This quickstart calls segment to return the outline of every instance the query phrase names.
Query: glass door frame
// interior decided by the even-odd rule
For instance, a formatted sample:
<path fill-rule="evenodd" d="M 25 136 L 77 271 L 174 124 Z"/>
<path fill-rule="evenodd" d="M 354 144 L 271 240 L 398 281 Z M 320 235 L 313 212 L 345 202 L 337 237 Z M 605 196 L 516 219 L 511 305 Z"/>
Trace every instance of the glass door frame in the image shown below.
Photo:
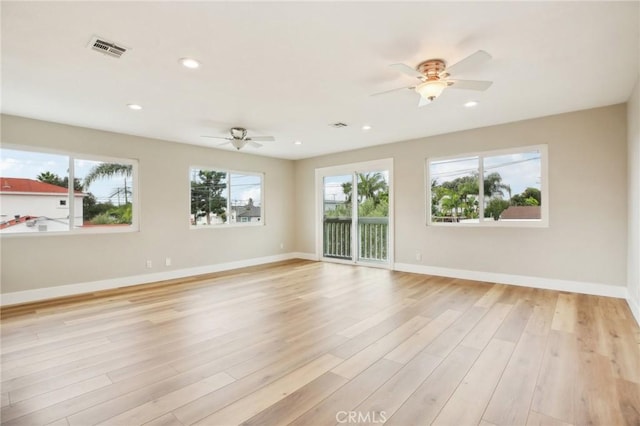
<path fill-rule="evenodd" d="M 385 158 L 385 159 L 334 166 L 315 169 L 315 180 L 316 244 L 316 258 L 322 261 L 347 264 L 393 269 L 395 241 L 394 236 L 394 211 L 393 158 Z M 357 192 L 357 180 L 354 179 L 352 202 L 351 260 L 338 259 L 324 256 L 323 236 L 324 218 L 324 178 L 329 176 L 348 175 L 356 176 L 357 173 L 363 173 L 388 170 L 389 201 L 388 224 L 388 245 L 387 250 L 388 258 L 386 263 L 379 263 L 359 261 L 359 246 L 356 241 L 358 233 L 354 227 L 355 222 L 357 225 L 358 213 Z"/>

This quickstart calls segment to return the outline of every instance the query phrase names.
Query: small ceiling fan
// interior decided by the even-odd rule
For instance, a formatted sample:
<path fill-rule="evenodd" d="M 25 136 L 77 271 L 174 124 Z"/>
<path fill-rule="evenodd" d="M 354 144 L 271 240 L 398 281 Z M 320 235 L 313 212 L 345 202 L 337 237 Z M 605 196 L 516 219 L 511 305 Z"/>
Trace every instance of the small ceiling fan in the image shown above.
<path fill-rule="evenodd" d="M 219 139 L 223 139 L 227 141 L 218 145 L 220 146 L 230 144 L 238 150 L 242 149 L 247 144 L 255 148 L 259 148 L 264 146 L 256 141 L 275 141 L 275 138 L 272 136 L 259 136 L 247 137 L 247 129 L 240 127 L 234 127 L 229 130 L 231 137 L 221 137 L 204 135 L 201 137 L 205 137 Z"/>
<path fill-rule="evenodd" d="M 446 88 L 485 91 L 492 85 L 492 81 L 450 79 L 449 77 L 456 74 L 461 73 L 491 59 L 491 55 L 482 50 L 478 51 L 456 63 L 447 67 L 446 62 L 441 59 L 432 59 L 426 60 L 418 64 L 415 69 L 403 63 L 392 64 L 389 66 L 409 76 L 417 78 L 421 82 L 416 85 L 389 90 L 377 93 L 371 96 L 384 94 L 405 89 L 415 90 L 420 96 L 419 107 L 426 105 L 434 101 Z"/>

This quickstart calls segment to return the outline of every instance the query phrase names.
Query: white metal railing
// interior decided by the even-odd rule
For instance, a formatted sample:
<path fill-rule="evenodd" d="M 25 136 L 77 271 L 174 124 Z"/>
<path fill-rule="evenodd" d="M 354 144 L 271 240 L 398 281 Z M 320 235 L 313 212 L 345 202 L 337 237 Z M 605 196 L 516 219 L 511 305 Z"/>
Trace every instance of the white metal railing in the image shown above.
<path fill-rule="evenodd" d="M 388 260 L 388 217 L 364 217 L 358 219 L 358 260 L 373 261 L 379 262 Z M 325 218 L 323 229 L 323 255 L 327 257 L 343 259 L 352 259 L 351 246 L 351 242 L 352 222 L 351 218 Z"/>

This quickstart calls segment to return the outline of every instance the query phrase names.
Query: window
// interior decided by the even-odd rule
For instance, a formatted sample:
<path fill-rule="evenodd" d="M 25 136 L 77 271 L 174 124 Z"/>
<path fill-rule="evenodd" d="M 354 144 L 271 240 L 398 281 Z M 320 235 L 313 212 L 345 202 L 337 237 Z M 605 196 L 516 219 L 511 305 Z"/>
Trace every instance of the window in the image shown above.
<path fill-rule="evenodd" d="M 137 169 L 137 161 L 129 159 L 96 158 L 84 155 L 40 152 L 22 149 L 0 148 L 0 204 L 1 208 L 0 234 L 23 234 L 27 233 L 132 231 L 137 229 L 136 212 L 137 207 L 135 186 Z"/>
<path fill-rule="evenodd" d="M 234 224 L 251 225 L 259 225 L 263 223 L 263 208 L 262 195 L 263 175 L 258 173 L 238 172 L 232 172 L 224 170 L 191 167 L 190 172 L 190 223 L 192 228 L 201 228 Z"/>
<path fill-rule="evenodd" d="M 486 152 L 478 154 L 427 160 L 427 176 L 428 224 L 516 226 L 546 226 L 548 222 L 547 157 L 546 144 L 509 150 Z"/>

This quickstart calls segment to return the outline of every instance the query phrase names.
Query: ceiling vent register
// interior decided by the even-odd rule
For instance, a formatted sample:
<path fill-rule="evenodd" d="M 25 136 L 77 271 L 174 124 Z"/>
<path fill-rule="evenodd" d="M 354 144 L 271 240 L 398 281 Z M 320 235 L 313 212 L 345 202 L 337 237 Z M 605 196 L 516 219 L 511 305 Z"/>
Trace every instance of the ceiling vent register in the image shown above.
<path fill-rule="evenodd" d="M 89 45 L 93 50 L 103 53 L 103 54 L 117 58 L 119 58 L 128 50 L 127 48 L 105 40 L 99 37 L 94 37 L 91 41 Z"/>

